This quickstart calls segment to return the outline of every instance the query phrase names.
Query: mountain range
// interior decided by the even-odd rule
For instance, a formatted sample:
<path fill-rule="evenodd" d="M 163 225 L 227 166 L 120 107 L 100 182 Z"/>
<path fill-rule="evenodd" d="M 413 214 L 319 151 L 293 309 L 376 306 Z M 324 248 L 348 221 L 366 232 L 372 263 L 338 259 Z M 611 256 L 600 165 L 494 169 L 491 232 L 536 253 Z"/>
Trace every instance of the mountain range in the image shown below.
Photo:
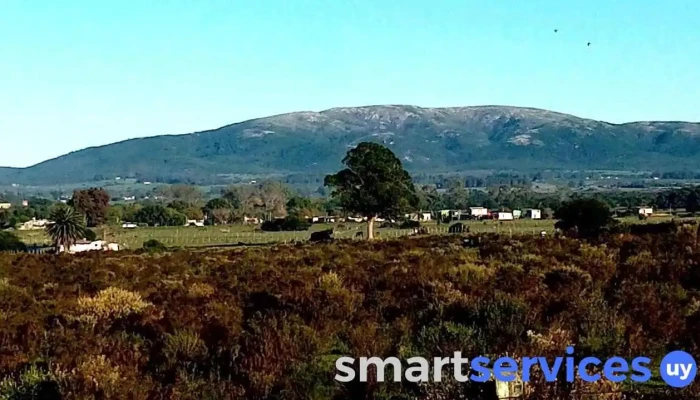
<path fill-rule="evenodd" d="M 155 181 L 179 181 L 202 182 L 243 174 L 254 175 L 324 174 L 337 170 L 346 151 L 362 141 L 380 142 L 392 149 L 410 172 L 454 172 L 478 169 L 523 170 L 561 169 L 574 170 L 676 170 L 700 167 L 700 124 L 687 122 L 639 122 L 613 124 L 540 109 L 503 106 L 486 106 L 443 108 L 424 108 L 406 105 L 385 105 L 360 107 L 334 108 L 319 112 L 297 112 L 246 121 L 207 131 L 183 135 L 169 135 L 135 139 L 76 151 L 27 168 L 0 168 L 0 184 L 14 183 L 35 185 L 83 182 L 120 176 Z"/>

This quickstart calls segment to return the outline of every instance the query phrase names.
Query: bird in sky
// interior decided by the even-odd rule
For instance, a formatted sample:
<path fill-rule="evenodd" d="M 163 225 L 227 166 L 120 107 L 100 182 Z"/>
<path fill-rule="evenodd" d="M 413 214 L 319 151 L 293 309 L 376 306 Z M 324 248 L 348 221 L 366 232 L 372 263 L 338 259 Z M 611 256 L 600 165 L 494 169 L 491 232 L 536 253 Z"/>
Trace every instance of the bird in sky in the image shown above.
<path fill-rule="evenodd" d="M 558 31 L 558 29 L 554 29 L 554 32 L 557 33 Z"/>
<path fill-rule="evenodd" d="M 587 45 L 589 48 L 591 46 L 591 42 L 588 42 Z"/>

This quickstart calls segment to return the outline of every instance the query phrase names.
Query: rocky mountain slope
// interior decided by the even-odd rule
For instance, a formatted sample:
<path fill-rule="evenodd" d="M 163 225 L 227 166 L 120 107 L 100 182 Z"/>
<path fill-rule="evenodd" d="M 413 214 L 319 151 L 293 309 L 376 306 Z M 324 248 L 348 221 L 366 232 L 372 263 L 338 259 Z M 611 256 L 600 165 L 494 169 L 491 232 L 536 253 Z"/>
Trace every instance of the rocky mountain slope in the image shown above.
<path fill-rule="evenodd" d="M 556 168 L 561 169 L 674 170 L 700 167 L 700 124 L 684 122 L 637 122 L 625 124 L 612 124 L 539 109 L 497 106 L 446 108 L 424 108 L 413 106 L 391 105 L 331 109 L 320 112 L 299 112 L 246 121 L 214 130 L 184 135 L 141 138 L 78 151 L 23 169 L 0 168 L 0 183 L 45 184 L 89 181 L 100 177 L 135 176 L 150 180 L 181 180 L 200 181 L 231 174 L 255 174 L 326 173 L 337 169 L 345 152 L 361 141 L 373 141 L 386 144 L 401 158 L 410 172 L 443 172 L 485 168 L 527 170 Z"/>

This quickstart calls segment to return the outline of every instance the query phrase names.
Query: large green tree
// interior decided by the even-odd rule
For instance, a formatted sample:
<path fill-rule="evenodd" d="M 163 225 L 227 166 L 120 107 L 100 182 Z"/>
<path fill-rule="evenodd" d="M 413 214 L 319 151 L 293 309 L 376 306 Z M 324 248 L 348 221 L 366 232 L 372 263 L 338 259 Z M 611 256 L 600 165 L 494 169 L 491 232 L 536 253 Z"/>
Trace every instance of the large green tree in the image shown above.
<path fill-rule="evenodd" d="M 88 227 L 94 227 L 104 223 L 106 219 L 107 210 L 109 205 L 110 197 L 108 193 L 103 188 L 92 188 L 85 190 L 78 190 L 74 191 L 73 196 L 69 204 L 78 212 L 85 215 Z"/>
<path fill-rule="evenodd" d="M 378 217 L 385 218 L 395 218 L 416 207 L 418 200 L 411 177 L 403 167 L 401 162 L 390 149 L 375 143 L 363 142 L 348 152 L 342 161 L 346 168 L 335 174 L 326 176 L 324 184 L 332 188 L 332 196 L 338 199 L 342 208 L 349 212 L 359 214 L 367 218 L 367 239 L 374 239 L 374 223 Z"/>
<path fill-rule="evenodd" d="M 58 252 L 62 246 L 66 251 L 78 240 L 84 238 L 86 229 L 84 216 L 77 212 L 73 207 L 67 206 L 58 206 L 51 211 L 50 219 L 53 222 L 47 226 L 46 230 Z"/>
<path fill-rule="evenodd" d="M 608 204 L 601 200 L 596 198 L 581 198 L 567 202 L 555 212 L 555 218 L 560 219 L 556 224 L 557 229 L 568 230 L 575 229 L 579 237 L 592 237 L 598 235 L 606 228 L 612 226 L 615 222 Z"/>

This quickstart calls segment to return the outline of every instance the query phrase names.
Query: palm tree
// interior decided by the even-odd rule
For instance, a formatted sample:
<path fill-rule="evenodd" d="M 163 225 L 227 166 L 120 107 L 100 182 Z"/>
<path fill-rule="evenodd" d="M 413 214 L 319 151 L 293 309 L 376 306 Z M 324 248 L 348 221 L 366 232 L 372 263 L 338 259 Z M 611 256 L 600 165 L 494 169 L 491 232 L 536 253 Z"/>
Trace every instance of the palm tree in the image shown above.
<path fill-rule="evenodd" d="M 54 222 L 47 226 L 46 230 L 53 242 L 57 252 L 59 251 L 62 245 L 66 252 L 76 241 L 84 237 L 85 233 L 85 218 L 77 212 L 74 208 L 67 206 L 60 206 L 51 211 L 50 219 Z"/>

